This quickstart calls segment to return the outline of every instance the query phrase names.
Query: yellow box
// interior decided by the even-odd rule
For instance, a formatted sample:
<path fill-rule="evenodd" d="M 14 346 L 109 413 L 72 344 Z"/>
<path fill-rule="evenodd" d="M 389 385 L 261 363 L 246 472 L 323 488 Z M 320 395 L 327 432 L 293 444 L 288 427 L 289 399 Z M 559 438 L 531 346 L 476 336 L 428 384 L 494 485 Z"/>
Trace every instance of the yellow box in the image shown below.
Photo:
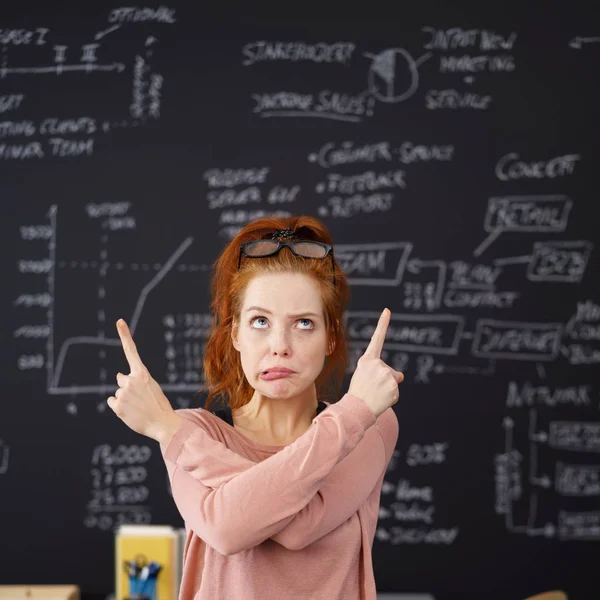
<path fill-rule="evenodd" d="M 141 564 L 144 560 L 147 565 L 155 561 L 162 566 L 158 574 L 156 589 L 156 600 L 176 600 L 179 586 L 179 574 L 180 564 L 178 534 L 176 530 L 170 526 L 152 525 L 121 525 L 115 534 L 115 590 L 116 600 L 122 600 L 130 595 L 130 589 L 129 580 L 125 565 L 126 561 L 135 561 Z"/>

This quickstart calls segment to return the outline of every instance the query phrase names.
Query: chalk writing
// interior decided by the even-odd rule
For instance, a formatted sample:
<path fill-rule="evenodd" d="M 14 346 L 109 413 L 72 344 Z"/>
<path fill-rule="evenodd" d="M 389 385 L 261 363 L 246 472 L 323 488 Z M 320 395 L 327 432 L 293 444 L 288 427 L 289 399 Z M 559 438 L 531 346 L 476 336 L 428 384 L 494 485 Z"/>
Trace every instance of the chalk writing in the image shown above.
<path fill-rule="evenodd" d="M 558 354 L 562 328 L 562 324 L 550 323 L 506 322 L 483 319 L 478 321 L 472 348 L 474 356 L 493 358 L 510 358 L 514 360 L 553 360 Z"/>
<path fill-rule="evenodd" d="M 559 537 L 564 540 L 600 540 L 600 511 L 577 512 L 569 511 L 560 511 L 558 524 L 559 530 Z"/>
<path fill-rule="evenodd" d="M 0 95 L 0 114 L 13 110 L 17 110 L 21 105 L 25 97 L 25 94 L 6 94 L 4 95 Z"/>
<path fill-rule="evenodd" d="M 600 422 L 595 422 L 554 421 L 550 423 L 549 440 L 549 445 L 554 448 L 588 452 L 600 452 Z"/>
<path fill-rule="evenodd" d="M 454 89 L 435 90 L 433 89 L 427 92 L 425 96 L 425 107 L 430 110 L 449 109 L 463 109 L 486 110 L 490 107 L 492 100 L 491 95 L 482 95 L 471 92 L 460 92 Z"/>
<path fill-rule="evenodd" d="M 172 24 L 176 22 L 175 13 L 175 9 L 169 8 L 162 6 L 156 8 L 142 7 L 121 7 L 111 10 L 108 16 L 108 23 L 150 22 L 154 21 L 158 23 Z"/>
<path fill-rule="evenodd" d="M 460 317 L 451 315 L 417 315 L 392 313 L 386 336 L 386 348 L 397 350 L 409 350 L 441 354 L 457 354 L 458 346 L 464 325 L 464 319 Z M 351 345 L 368 342 L 374 331 L 379 314 L 365 311 L 349 311 L 346 315 L 347 329 Z"/>
<path fill-rule="evenodd" d="M 327 90 L 323 90 L 317 94 L 283 91 L 272 93 L 256 93 L 251 95 L 255 103 L 253 113 L 258 114 L 262 117 L 316 117 L 352 121 L 358 121 L 362 116 L 367 115 L 369 108 L 367 96 L 362 92 L 358 95 L 354 95 Z"/>
<path fill-rule="evenodd" d="M 381 160 L 386 161 L 393 161 L 392 152 L 389 142 L 379 142 L 372 144 L 365 144 L 355 146 L 353 142 L 347 141 L 338 146 L 333 142 L 325 144 L 317 153 L 310 154 L 308 158 L 309 162 L 316 162 L 322 167 L 327 168 L 338 165 L 364 162 L 371 163 Z"/>
<path fill-rule="evenodd" d="M 346 64 L 351 58 L 355 47 L 354 43 L 338 42 L 330 44 L 322 42 L 313 44 L 301 42 L 257 41 L 242 46 L 242 53 L 245 59 L 241 62 L 245 66 L 250 66 L 258 62 L 269 61 L 288 61 L 292 62 L 307 61 L 318 63 L 337 63 Z"/>
<path fill-rule="evenodd" d="M 7 443 L 0 439 L 0 475 L 7 473 L 9 465 L 9 447 Z"/>
<path fill-rule="evenodd" d="M 93 448 L 90 473 L 92 481 L 90 493 L 91 498 L 86 505 L 88 513 L 84 518 L 84 527 L 113 531 L 122 523 L 150 523 L 151 515 L 149 508 L 150 492 L 147 483 L 148 471 L 146 465 L 152 454 L 150 446 L 126 445 L 112 446 L 108 444 L 102 444 Z"/>
<path fill-rule="evenodd" d="M 570 464 L 558 462 L 556 468 L 556 478 L 555 485 L 558 493 L 567 496 L 600 496 L 600 465 L 578 464 Z"/>
<path fill-rule="evenodd" d="M 465 55 L 461 56 L 440 56 L 439 69 L 441 73 L 453 73 L 457 72 L 464 73 L 497 72 L 501 71 L 510 72 L 515 69 L 515 65 L 513 57 L 509 55 L 499 56 L 486 56 L 488 55 L 476 56 Z"/>
<path fill-rule="evenodd" d="M 455 27 L 448 29 L 438 29 L 431 26 L 424 26 L 420 30 L 428 36 L 428 41 L 424 44 L 424 48 L 431 50 L 435 49 L 446 50 L 461 48 L 478 48 L 484 51 L 511 50 L 515 43 L 517 36 L 517 32 L 511 32 L 508 34 L 500 34 L 495 31 L 486 29 L 464 29 L 460 27 Z"/>
<path fill-rule="evenodd" d="M 556 242 L 551 241 L 547 242 L 535 242 L 533 252 L 527 271 L 527 278 L 533 281 L 558 281 L 572 283 L 580 282 L 585 272 L 593 246 L 592 242 L 582 241 L 568 241 Z"/>
<path fill-rule="evenodd" d="M 530 162 L 525 162 L 521 160 L 518 153 L 513 152 L 505 155 L 499 159 L 495 166 L 495 173 L 497 178 L 502 181 L 518 180 L 523 178 L 536 179 L 563 177 L 574 173 L 576 164 L 582 157 L 578 154 L 569 154 L 556 157 L 545 160 Z"/>
<path fill-rule="evenodd" d="M 546 196 L 517 196 L 491 197 L 488 202 L 488 210 L 486 214 L 484 227 L 486 231 L 564 231 L 567 225 L 569 213 L 573 202 L 565 196 L 553 195 Z"/>
<path fill-rule="evenodd" d="M 46 42 L 46 36 L 50 29 L 39 27 L 41 28 L 30 29 L 0 29 L 0 45 L 24 46 L 25 45 L 44 45 Z"/>
<path fill-rule="evenodd" d="M 353 194 L 357 192 L 373 191 L 382 189 L 399 188 L 403 189 L 406 187 L 405 176 L 405 172 L 401 170 L 380 172 L 369 171 L 355 175 L 343 175 L 339 173 L 327 173 L 327 182 L 317 184 L 316 191 L 320 193 L 325 192 L 334 192 L 344 194 Z"/>
<path fill-rule="evenodd" d="M 591 397 L 592 389 L 590 385 L 578 385 L 562 387 L 553 387 L 545 385 L 534 385 L 529 382 L 524 382 L 522 385 L 515 381 L 511 381 L 508 385 L 506 400 L 506 407 L 521 407 L 544 406 L 550 407 L 567 406 L 573 406 L 582 407 L 591 405 Z"/>

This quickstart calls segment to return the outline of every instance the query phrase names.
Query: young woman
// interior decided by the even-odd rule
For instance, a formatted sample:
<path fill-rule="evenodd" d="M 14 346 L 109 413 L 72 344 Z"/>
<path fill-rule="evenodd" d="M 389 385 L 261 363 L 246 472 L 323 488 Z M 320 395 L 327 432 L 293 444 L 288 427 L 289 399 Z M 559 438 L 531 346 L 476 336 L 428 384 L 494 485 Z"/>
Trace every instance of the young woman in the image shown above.
<path fill-rule="evenodd" d="M 380 357 L 391 313 L 385 308 L 364 354 L 359 359 L 348 390 L 339 400 L 328 402 L 324 397 L 337 398 L 346 368 L 347 348 L 341 321 L 349 293 L 346 277 L 336 264 L 331 238 L 319 219 L 305 216 L 280 219 L 265 218 L 249 223 L 225 248 L 214 265 L 211 307 L 215 318 L 202 362 L 208 393 L 204 408 L 174 410 L 142 362 L 126 324 L 121 320 L 116 324 L 131 371 L 130 375 L 117 374 L 118 391 L 107 400 L 110 407 L 130 428 L 159 442 L 171 483 L 173 498 L 187 528 L 181 600 L 352 600 L 377 598 L 371 553 L 376 528 L 383 478 L 398 438 L 398 420 L 392 407 L 397 401 L 403 375 L 385 364 Z M 216 397 L 223 401 L 219 409 L 210 409 Z"/>

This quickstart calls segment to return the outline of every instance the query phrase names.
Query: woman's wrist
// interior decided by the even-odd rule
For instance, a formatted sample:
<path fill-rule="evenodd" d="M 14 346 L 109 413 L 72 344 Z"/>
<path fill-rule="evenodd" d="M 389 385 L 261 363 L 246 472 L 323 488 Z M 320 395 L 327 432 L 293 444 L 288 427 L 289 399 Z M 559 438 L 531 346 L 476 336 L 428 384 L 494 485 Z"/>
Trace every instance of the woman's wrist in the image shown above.
<path fill-rule="evenodd" d="M 151 437 L 160 443 L 160 445 L 166 447 L 173 436 L 179 428 L 184 419 L 174 411 L 173 411 L 161 421 L 157 426 L 154 433 Z"/>

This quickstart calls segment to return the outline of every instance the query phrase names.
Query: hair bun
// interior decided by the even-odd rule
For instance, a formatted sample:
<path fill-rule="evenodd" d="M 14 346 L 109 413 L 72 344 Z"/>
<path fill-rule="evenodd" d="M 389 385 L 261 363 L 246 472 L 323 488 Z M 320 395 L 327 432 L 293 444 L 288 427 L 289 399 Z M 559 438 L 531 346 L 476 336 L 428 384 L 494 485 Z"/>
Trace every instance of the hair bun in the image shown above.
<path fill-rule="evenodd" d="M 295 232 L 291 229 L 277 229 L 271 234 L 270 238 L 274 240 L 278 240 L 285 239 L 291 240 L 298 239 L 298 237 Z"/>

